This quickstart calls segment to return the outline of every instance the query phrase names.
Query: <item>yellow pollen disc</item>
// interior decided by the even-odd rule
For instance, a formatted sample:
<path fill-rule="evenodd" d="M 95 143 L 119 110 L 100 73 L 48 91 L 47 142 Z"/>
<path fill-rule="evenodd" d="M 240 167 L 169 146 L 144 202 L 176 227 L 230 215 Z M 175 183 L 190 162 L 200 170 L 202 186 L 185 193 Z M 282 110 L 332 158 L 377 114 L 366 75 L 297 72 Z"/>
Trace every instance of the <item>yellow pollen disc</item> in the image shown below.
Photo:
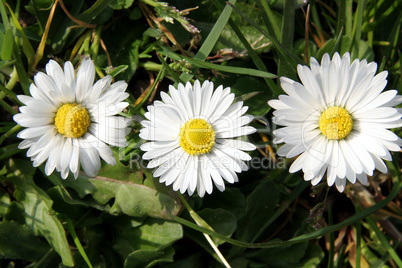
<path fill-rule="evenodd" d="M 333 140 L 337 140 L 342 139 L 349 135 L 353 127 L 353 122 L 352 117 L 344 108 L 338 107 L 330 107 L 322 113 L 319 122 L 319 126 L 321 131 L 328 139 Z"/>
<path fill-rule="evenodd" d="M 69 138 L 76 138 L 80 137 L 87 132 L 88 127 L 90 123 L 89 115 L 85 107 L 78 104 L 73 103 L 71 104 L 65 104 L 58 109 L 56 114 L 55 121 L 55 126 L 58 132 L 64 135 Z"/>
<path fill-rule="evenodd" d="M 181 128 L 179 136 L 180 144 L 184 151 L 191 155 L 197 155 L 207 153 L 211 151 L 211 149 L 215 142 L 215 133 L 212 127 L 206 120 L 200 119 L 191 119 L 185 123 Z"/>

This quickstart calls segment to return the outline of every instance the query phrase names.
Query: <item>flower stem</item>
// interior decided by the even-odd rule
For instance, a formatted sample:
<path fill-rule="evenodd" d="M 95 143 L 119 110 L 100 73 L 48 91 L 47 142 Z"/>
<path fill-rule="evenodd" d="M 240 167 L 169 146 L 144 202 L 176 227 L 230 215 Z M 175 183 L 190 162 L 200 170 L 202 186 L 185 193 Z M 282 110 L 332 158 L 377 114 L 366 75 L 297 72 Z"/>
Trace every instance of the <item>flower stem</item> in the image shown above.
<path fill-rule="evenodd" d="M 182 203 L 188 211 L 193 220 L 195 221 L 197 225 L 211 230 L 213 231 L 213 228 L 209 226 L 209 224 L 202 219 L 191 207 L 185 199 L 179 192 L 178 195 Z M 217 247 L 208 234 L 204 233 L 203 234 L 208 242 L 226 268 L 230 268 L 231 267 Z"/>

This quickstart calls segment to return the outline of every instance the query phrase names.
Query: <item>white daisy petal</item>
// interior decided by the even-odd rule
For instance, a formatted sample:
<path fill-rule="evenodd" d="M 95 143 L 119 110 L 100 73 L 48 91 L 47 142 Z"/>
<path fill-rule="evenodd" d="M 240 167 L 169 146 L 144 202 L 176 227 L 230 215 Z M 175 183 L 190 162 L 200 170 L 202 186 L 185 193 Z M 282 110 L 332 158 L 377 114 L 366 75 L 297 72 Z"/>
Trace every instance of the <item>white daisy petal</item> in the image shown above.
<path fill-rule="evenodd" d="M 192 86 L 189 82 L 185 85 L 179 84 L 176 90 L 173 86 L 169 86 L 169 94 L 162 92 L 161 97 L 162 101 L 155 101 L 153 105 L 148 106 L 145 114 L 146 120 L 141 122 L 143 127 L 140 131 L 140 137 L 149 141 L 140 147 L 144 152 L 143 159 L 150 160 L 147 168 L 156 168 L 153 175 L 160 178 L 160 182 L 168 185 L 172 184 L 173 190 L 191 195 L 196 192 L 201 198 L 206 193 L 212 193 L 214 184 L 221 192 L 225 189 L 225 181 L 232 183 L 239 181 L 236 173 L 244 172 L 249 168 L 244 162 L 252 159 L 245 151 L 251 151 L 257 148 L 252 144 L 244 141 L 231 139 L 237 137 L 246 135 L 256 132 L 255 128 L 246 125 L 253 120 L 253 116 L 243 115 L 247 110 L 242 101 L 233 104 L 234 94 L 230 94 L 230 88 L 224 88 L 220 86 L 214 91 L 212 82 L 206 81 L 202 84 L 197 80 Z"/>
<path fill-rule="evenodd" d="M 357 180 L 363 184 L 367 184 L 367 176 L 372 175 L 375 168 L 382 172 L 387 172 L 387 168 L 383 160 L 393 160 L 390 151 L 399 151 L 402 144 L 402 139 L 389 129 L 402 126 L 402 109 L 393 107 L 402 103 L 402 96 L 397 95 L 397 90 L 390 90 L 383 92 L 387 83 L 387 71 L 375 75 L 377 64 L 373 62 L 369 63 L 365 60 L 356 59 L 350 64 L 350 56 L 348 52 L 342 57 L 336 52 L 332 59 L 325 53 L 320 64 L 314 57 L 310 59 L 311 68 L 299 65 L 297 69 L 301 84 L 285 77 L 281 77 L 281 86 L 288 95 L 280 95 L 278 100 L 271 100 L 267 103 L 274 109 L 272 122 L 284 126 L 273 131 L 274 136 L 273 143 L 286 143 L 278 149 L 277 153 L 282 156 L 291 157 L 299 156 L 288 169 L 292 173 L 302 170 L 304 174 L 304 179 L 316 185 L 326 173 L 328 186 L 335 185 L 339 192 L 343 192 L 346 186 L 346 180 L 353 184 Z M 217 137 L 228 136 L 228 132 L 222 131 Z"/>
<path fill-rule="evenodd" d="M 95 67 L 92 61 L 88 59 L 84 59 L 81 63 L 81 65 L 77 73 L 76 88 L 76 100 L 79 104 L 83 102 L 86 95 L 93 83 L 95 76 Z"/>
<path fill-rule="evenodd" d="M 37 166 L 46 161 L 45 172 L 48 176 L 56 169 L 64 180 L 71 171 L 77 179 L 81 163 L 83 169 L 88 176 L 96 176 L 100 167 L 100 157 L 109 164 L 114 165 L 116 161 L 113 152 L 107 144 L 118 146 L 127 146 L 125 137 L 128 133 L 130 120 L 116 115 L 129 104 L 122 101 L 129 95 L 125 91 L 127 85 L 123 80 L 110 85 L 112 79 L 108 76 L 100 80 L 94 85 L 95 69 L 93 62 L 89 59 L 84 59 L 77 73 L 77 78 L 72 64 L 68 61 L 64 65 L 64 71 L 55 61 L 50 60 L 46 67 L 46 73 L 37 73 L 34 78 L 35 83 L 30 86 L 31 97 L 19 94 L 18 99 L 26 106 L 20 107 L 21 113 L 15 115 L 14 119 L 20 126 L 27 127 L 16 136 L 24 140 L 19 145 L 19 149 L 28 149 L 27 156 L 32 158 L 33 165 Z M 107 96 L 106 105 L 102 106 L 101 98 Z"/>

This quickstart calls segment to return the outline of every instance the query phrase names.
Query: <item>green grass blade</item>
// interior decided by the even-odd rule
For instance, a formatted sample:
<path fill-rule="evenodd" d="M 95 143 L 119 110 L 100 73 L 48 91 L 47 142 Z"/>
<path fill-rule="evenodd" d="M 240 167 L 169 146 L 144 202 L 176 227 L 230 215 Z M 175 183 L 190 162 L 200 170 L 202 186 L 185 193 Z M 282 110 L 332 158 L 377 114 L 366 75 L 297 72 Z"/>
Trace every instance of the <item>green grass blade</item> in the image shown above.
<path fill-rule="evenodd" d="M 151 94 L 154 90 L 158 84 L 164 77 L 165 73 L 165 69 L 163 68 L 161 68 L 151 87 L 144 98 L 134 107 L 134 109 L 138 109 L 142 107 L 143 104 L 147 101 Z"/>
<path fill-rule="evenodd" d="M 346 9 L 347 1 L 339 1 L 338 19 L 337 24 L 336 35 L 340 36 L 339 35 L 343 28 L 345 28 L 347 19 Z"/>
<path fill-rule="evenodd" d="M 0 145 L 2 144 L 4 140 L 12 135 L 16 132 L 21 130 L 23 128 L 19 125 L 15 125 L 15 126 L 0 137 Z"/>
<path fill-rule="evenodd" d="M 399 4 L 398 1 L 391 1 L 392 4 L 380 15 L 377 14 L 374 21 L 373 22 L 369 21 L 366 20 L 363 24 L 362 29 L 363 32 L 365 32 L 371 29 L 372 29 L 380 23 L 390 15 L 396 9 L 397 9 Z M 374 16 L 376 8 L 374 8 L 370 13 L 369 17 L 372 13 L 373 15 L 371 16 Z"/>
<path fill-rule="evenodd" d="M 275 36 L 278 40 L 280 37 L 281 33 L 281 29 L 280 29 L 278 24 L 275 19 L 274 14 L 271 9 L 268 3 L 268 1 L 264 1 L 256 0 L 255 1 L 259 8 L 262 17 L 268 32 L 273 36 Z"/>
<path fill-rule="evenodd" d="M 391 44 L 386 48 L 385 53 L 386 60 L 390 60 L 394 59 L 396 52 L 398 48 L 398 42 L 400 34 L 402 21 L 402 12 L 401 12 L 394 24 L 394 25 L 390 33 L 388 40 L 390 40 L 390 42 Z"/>
<path fill-rule="evenodd" d="M 97 0 L 92 6 L 78 16 L 77 19 L 78 19 L 84 22 L 89 23 L 92 19 L 98 15 L 106 8 L 108 8 L 110 3 L 114 1 L 115 0 Z"/>
<path fill-rule="evenodd" d="M 23 105 L 18 99 L 15 93 L 10 90 L 6 87 L 1 84 L 0 85 L 0 89 L 1 91 L 0 96 L 0 100 L 3 100 L 7 95 L 10 98 L 19 105 Z"/>
<path fill-rule="evenodd" d="M 357 221 L 356 224 L 356 258 L 356 267 L 360 267 L 361 251 L 361 238 L 362 240 L 361 233 L 361 225 L 360 221 Z"/>
<path fill-rule="evenodd" d="M 240 67 L 228 66 L 206 62 L 205 61 L 187 57 L 183 56 L 173 53 L 170 52 L 166 54 L 165 53 L 161 53 L 174 60 L 180 61 L 180 60 L 184 59 L 188 62 L 198 67 L 225 72 L 239 74 L 247 75 L 265 78 L 276 78 L 278 77 L 274 74 L 267 72 L 254 69 Z M 182 76 L 181 74 L 180 79 Z M 195 69 L 197 68 L 192 68 Z M 185 81 L 184 79 L 183 82 Z"/>
<path fill-rule="evenodd" d="M 334 266 L 334 258 L 335 252 L 334 254 L 335 248 L 334 250 L 335 242 L 334 232 L 331 232 L 329 235 L 329 250 L 328 259 L 328 263 L 327 267 L 329 268 L 333 268 Z M 333 216 L 332 207 L 330 204 L 328 207 L 328 222 L 330 226 L 333 224 Z"/>
<path fill-rule="evenodd" d="M 229 19 L 233 9 L 226 5 L 218 19 L 214 25 L 211 31 L 202 45 L 199 50 L 194 57 L 195 60 L 203 61 L 207 58 L 218 39 L 223 29 L 227 23 Z M 180 76 L 180 79 L 185 82 L 189 81 L 194 75 L 194 72 L 190 74 L 186 73 L 182 73 Z M 228 3 L 235 5 L 236 0 L 230 0 Z"/>
<path fill-rule="evenodd" d="M 284 10 L 282 19 L 282 23 L 280 43 L 287 49 L 292 52 L 294 32 L 294 27 L 295 9 L 294 0 L 286 0 L 284 4 Z M 284 76 L 292 79 L 297 80 L 297 76 L 294 71 L 296 70 L 282 54 L 279 54 L 278 67 L 278 76 Z"/>
<path fill-rule="evenodd" d="M 314 0 L 312 0 L 310 3 L 311 10 L 312 20 L 319 30 L 322 32 L 322 29 L 320 17 L 317 10 L 316 1 Z"/>
<path fill-rule="evenodd" d="M 365 0 L 359 0 L 358 3 L 356 17 L 357 18 L 353 21 L 355 22 L 353 26 L 353 37 L 354 35 L 352 46 L 352 53 L 351 58 L 354 59 L 358 57 L 359 53 L 359 42 L 360 44 L 362 25 L 364 8 L 365 4 Z"/>
<path fill-rule="evenodd" d="M 181 218 L 174 215 L 170 215 L 171 219 L 177 222 L 193 229 L 213 236 L 229 243 L 240 247 L 257 248 L 271 248 L 276 247 L 287 246 L 299 243 L 308 241 L 312 239 L 320 237 L 331 232 L 335 231 L 352 224 L 359 220 L 363 219 L 384 207 L 397 196 L 402 188 L 402 183 L 400 177 L 394 181 L 394 185 L 389 195 L 384 199 L 374 205 L 337 224 L 329 226 L 313 232 L 297 236 L 287 241 L 274 241 L 263 243 L 251 243 L 243 242 L 238 240 L 232 239 L 220 234 L 212 231 L 206 228 L 203 228 L 186 220 Z M 396 165 L 396 161 L 392 162 Z"/>
<path fill-rule="evenodd" d="M 35 52 L 25 33 L 22 28 L 17 18 L 13 12 L 9 5 L 6 4 L 8 8 L 12 18 L 15 26 L 20 34 L 22 38 L 22 45 L 23 51 L 28 60 L 28 65 L 31 66 L 31 64 L 33 61 L 35 56 Z"/>
<path fill-rule="evenodd" d="M 230 3 L 227 4 L 230 6 L 243 18 L 251 25 L 254 27 L 270 40 L 274 45 L 279 52 L 295 67 L 299 64 L 300 64 L 304 65 L 305 63 L 292 52 L 287 49 L 273 36 L 266 31 L 262 29 L 262 28 L 249 18 L 241 11 L 236 7 Z"/>
<path fill-rule="evenodd" d="M 265 78 L 269 78 L 273 79 L 278 77 L 276 75 L 271 73 L 254 69 L 248 68 L 229 66 L 222 65 L 216 64 L 211 63 L 200 60 L 190 58 L 186 57 L 182 57 L 185 59 L 189 62 L 199 67 L 225 72 L 237 74 L 247 75 Z"/>
<path fill-rule="evenodd" d="M 235 33 L 245 47 L 253 61 L 256 67 L 260 70 L 265 71 L 263 72 L 268 72 L 268 71 L 265 65 L 261 59 L 258 55 L 250 45 L 235 23 L 231 20 L 229 20 L 229 23 Z M 272 79 L 269 79 L 265 78 L 264 80 L 271 91 L 274 97 L 277 97 L 280 93 L 280 91 Z"/>
<path fill-rule="evenodd" d="M 258 69 L 263 71 L 268 72 L 268 71 L 265 65 L 261 59 L 251 46 L 240 30 L 238 26 L 236 24 L 232 19 L 229 19 L 229 24 L 239 39 L 246 49 L 251 58 Z M 272 79 L 264 78 L 264 80 L 271 91 L 274 97 L 277 97 L 280 93 L 280 91 L 273 80 Z M 218 8 L 220 4 L 220 2 L 218 1 L 214 1 L 214 3 Z M 265 13 L 261 11 L 262 14 L 266 14 Z"/>
<path fill-rule="evenodd" d="M 72 222 L 71 219 L 67 218 L 66 220 L 67 222 L 68 228 L 76 246 L 83 259 L 84 259 L 88 266 L 88 267 L 92 268 L 93 267 L 82 246 L 78 237 L 76 233 Z"/>
<path fill-rule="evenodd" d="M 336 52 L 340 52 L 341 48 L 340 50 L 342 38 L 343 29 L 342 28 L 338 35 L 337 39 L 335 40 L 335 44 L 331 52 L 331 56 L 332 55 Z"/>
<path fill-rule="evenodd" d="M 180 78 L 179 74 L 171 68 L 170 67 L 164 59 L 158 53 L 157 55 L 159 60 L 165 69 L 168 74 L 174 79 L 172 80 L 178 83 L 184 83 Z"/>
<path fill-rule="evenodd" d="M 366 219 L 369 224 L 371 228 L 375 233 L 380 241 L 382 246 L 390 255 L 397 265 L 398 267 L 402 267 L 402 261 L 392 246 L 390 245 L 388 240 L 378 227 L 376 223 L 377 222 L 373 220 L 372 216 L 370 216 L 366 218 Z"/>
<path fill-rule="evenodd" d="M 315 231 L 295 237 L 287 241 L 272 241 L 264 243 L 249 243 L 229 238 L 223 235 L 210 230 L 206 228 L 201 227 L 175 215 L 169 215 L 172 220 L 198 231 L 205 233 L 220 239 L 224 241 L 240 247 L 257 248 L 272 248 L 276 247 L 287 246 L 299 243 L 308 241 L 312 239 L 318 238 L 324 235 L 335 231 L 352 224 L 372 214 L 385 206 L 397 196 L 402 188 L 402 183 L 399 177 L 394 183 L 393 189 L 387 197 L 381 201 L 374 205 L 337 224 L 326 227 L 319 230 Z"/>

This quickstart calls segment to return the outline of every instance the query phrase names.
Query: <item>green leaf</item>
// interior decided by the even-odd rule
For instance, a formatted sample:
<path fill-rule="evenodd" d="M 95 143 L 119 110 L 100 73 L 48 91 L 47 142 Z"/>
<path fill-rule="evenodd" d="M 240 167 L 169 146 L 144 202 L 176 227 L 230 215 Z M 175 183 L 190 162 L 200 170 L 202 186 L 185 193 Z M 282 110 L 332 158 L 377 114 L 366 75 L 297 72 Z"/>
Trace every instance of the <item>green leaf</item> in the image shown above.
<path fill-rule="evenodd" d="M 325 255 L 321 247 L 315 244 L 309 243 L 307 248 L 305 254 L 301 260 L 299 261 L 300 265 L 299 267 L 302 268 L 319 267 L 319 265 L 323 259 Z"/>
<path fill-rule="evenodd" d="M 111 58 L 112 63 L 117 63 L 120 65 L 127 65 L 128 68 L 116 75 L 115 79 L 129 81 L 131 80 L 138 67 L 139 59 L 139 50 L 143 39 L 142 33 L 147 29 L 146 25 L 137 23 L 135 26 L 128 29 L 123 27 L 118 27 L 102 31 L 102 38 L 107 48 Z M 107 66 L 107 61 L 106 56 L 101 53 L 98 57 L 99 66 Z M 123 25 L 133 23 L 127 18 L 123 18 L 118 22 Z"/>
<path fill-rule="evenodd" d="M 235 216 L 229 211 L 220 208 L 216 209 L 207 208 L 198 212 L 197 214 L 213 228 L 217 232 L 223 235 L 230 237 L 237 228 L 237 221 Z M 214 242 L 217 245 L 224 243 L 225 242 L 217 238 L 213 238 Z"/>
<path fill-rule="evenodd" d="M 9 7 L 9 11 L 13 20 L 13 22 L 18 31 L 22 37 L 22 45 L 23 51 L 28 60 L 28 64 L 30 65 L 33 61 L 35 56 L 35 54 L 34 50 L 27 37 L 19 22 L 11 8 L 8 6 Z"/>
<path fill-rule="evenodd" d="M 49 251 L 49 246 L 43 241 L 34 235 L 32 231 L 26 226 L 22 225 L 17 222 L 11 221 L 4 221 L 0 223 L 0 255 L 1 255 L 7 258 L 16 259 L 22 259 L 28 261 L 35 261 L 40 259 Z"/>
<path fill-rule="evenodd" d="M 116 235 L 115 241 L 113 248 L 125 259 L 133 252 L 138 250 L 155 251 L 162 251 L 168 247 L 174 242 L 183 237 L 183 230 L 180 224 L 159 219 L 151 218 L 147 218 L 143 223 L 127 218 L 123 219 L 123 220 L 115 222 L 114 227 Z"/>
<path fill-rule="evenodd" d="M 0 194 L 0 218 L 4 216 L 6 213 L 11 201 L 10 202 L 10 197 L 8 193 L 1 191 Z"/>
<path fill-rule="evenodd" d="M 11 29 L 7 29 L 5 34 L 1 50 L 1 59 L 4 60 L 10 60 L 12 55 L 14 39 Z"/>
<path fill-rule="evenodd" d="M 174 250 L 172 247 L 169 247 L 164 250 L 139 250 L 135 251 L 129 255 L 126 259 L 124 264 L 124 268 L 145 268 L 152 267 L 158 263 L 165 262 L 173 262 Z"/>
<path fill-rule="evenodd" d="M 114 69 L 109 72 L 107 72 L 107 74 L 113 77 L 114 77 L 120 73 L 126 70 L 129 66 L 127 65 L 120 65 L 120 66 L 113 68 Z"/>
<path fill-rule="evenodd" d="M 251 254 L 252 258 L 262 263 L 269 263 L 273 267 L 281 268 L 296 267 L 305 254 L 308 246 L 307 242 L 297 244 L 287 247 L 281 247 L 269 249 L 263 249 L 258 251 L 253 254 Z"/>
<path fill-rule="evenodd" d="M 109 5 L 112 7 L 112 8 L 117 10 L 124 9 L 128 9 L 134 2 L 134 0 L 116 0 L 114 1 Z"/>
<path fill-rule="evenodd" d="M 374 60 L 374 53 L 372 49 L 369 45 L 367 41 L 361 40 L 360 39 L 359 46 L 359 53 L 356 57 L 360 59 L 365 59 L 369 62 Z M 323 47 L 318 50 L 316 55 L 315 58 L 320 61 L 320 60 L 325 53 L 327 53 L 331 54 L 335 45 L 336 45 L 336 40 L 334 39 L 330 39 L 325 43 Z M 342 40 L 340 48 L 338 51 L 341 56 L 345 53 L 350 51 L 350 48 L 353 42 L 353 39 L 349 36 L 342 36 Z M 353 58 L 350 59 L 353 61 Z"/>
<path fill-rule="evenodd" d="M 295 0 L 284 0 L 284 11 L 282 19 L 281 37 L 280 41 L 283 46 L 291 51 L 293 46 L 294 38 L 294 32 L 295 10 Z M 296 72 L 296 68 L 293 67 L 291 63 L 287 60 L 285 56 L 279 53 L 278 58 L 279 58 L 278 65 L 278 77 L 284 76 L 293 79 L 297 78 Z"/>
<path fill-rule="evenodd" d="M 142 184 L 142 177 L 139 172 L 134 172 L 129 167 L 125 167 L 119 163 L 114 167 L 109 166 L 101 172 L 100 171 L 99 176 L 92 178 L 81 176 L 76 180 L 71 177 L 63 181 L 64 185 L 73 189 L 78 193 L 81 198 L 90 193 L 94 199 L 102 205 L 107 204 L 110 200 L 114 200 L 109 212 L 115 214 L 123 213 L 130 216 L 140 217 L 149 216 L 158 218 L 169 219 L 170 214 L 176 215 L 179 211 L 181 207 L 174 192 L 168 188 L 158 183 L 156 188 L 152 182 L 151 186 Z M 105 177 L 106 175 L 117 179 Z"/>
<path fill-rule="evenodd" d="M 240 189 L 236 188 L 226 188 L 224 193 L 222 193 L 215 191 L 211 194 L 210 198 L 203 198 L 203 207 L 217 207 L 229 211 L 234 215 L 235 215 L 236 219 L 239 219 L 245 215 L 246 211 L 246 199 Z"/>
<path fill-rule="evenodd" d="M 246 214 L 239 222 L 239 227 L 236 232 L 236 236 L 239 240 L 246 241 L 250 241 L 254 242 L 257 237 L 255 237 L 256 232 L 263 226 L 266 221 L 268 221 L 273 214 L 276 207 L 279 202 L 279 191 L 274 183 L 269 181 L 263 181 L 247 198 L 247 210 Z"/>
<path fill-rule="evenodd" d="M 83 201 L 79 200 L 72 199 L 72 198 L 64 194 L 60 187 L 56 186 L 47 190 L 47 193 L 49 196 L 53 201 L 54 202 L 52 207 L 56 212 L 61 213 L 66 216 L 72 218 L 80 218 L 86 212 L 86 208 L 89 207 L 89 204 Z"/>
<path fill-rule="evenodd" d="M 159 219 L 149 218 L 140 227 L 133 230 L 130 243 L 134 249 L 154 249 L 156 248 L 161 249 L 165 248 L 170 245 L 175 241 L 183 237 L 182 225 L 172 222 Z"/>
<path fill-rule="evenodd" d="M 253 27 L 245 23 L 244 19 L 236 13 L 232 13 L 229 21 L 229 25 L 226 25 L 222 31 L 219 38 L 212 51 L 216 53 L 220 50 L 225 49 L 229 49 L 241 54 L 247 48 L 239 38 L 234 38 L 237 34 L 233 26 L 234 24 L 248 43 L 253 45 L 255 53 L 268 52 L 272 46 L 268 38 L 264 37 L 261 33 Z M 208 1 L 205 3 L 215 5 L 217 8 L 213 10 L 209 9 L 203 9 L 196 13 L 200 14 L 195 19 L 195 24 L 201 31 L 201 36 L 205 32 L 209 32 L 212 28 L 215 22 L 210 20 L 210 17 L 217 18 L 220 14 L 225 2 L 214 0 L 212 1 Z M 250 17 L 256 18 L 257 19 L 256 23 L 260 25 L 262 24 L 260 13 L 258 9 L 251 3 L 236 2 L 236 6 Z"/>
<path fill-rule="evenodd" d="M 22 204 L 16 201 L 13 201 L 8 207 L 5 215 L 4 216 L 4 220 L 11 221 L 15 221 L 21 224 L 25 224 L 25 212 L 24 208 Z"/>
<path fill-rule="evenodd" d="M 249 107 L 247 113 L 252 114 L 256 116 L 261 116 L 266 114 L 270 109 L 267 103 L 271 98 L 271 93 L 266 86 L 266 85 L 262 80 L 255 77 L 246 76 L 242 76 L 238 77 L 234 76 L 232 77 L 223 79 L 219 78 L 213 79 L 215 85 L 219 85 L 230 86 L 231 90 L 236 96 L 240 96 L 246 94 L 251 93 L 255 94 L 257 91 L 266 90 L 262 92 L 256 96 L 249 99 L 244 102 L 244 105 Z"/>
<path fill-rule="evenodd" d="M 15 191 L 14 196 L 24 207 L 26 216 L 25 219 L 26 223 L 35 235 L 42 235 L 61 257 L 64 265 L 73 267 L 74 263 L 64 229 L 58 218 L 53 214 L 52 205 L 53 201 L 49 197 L 43 190 L 34 184 L 32 176 L 35 171 L 30 161 L 10 159 L 9 164 L 11 174 L 7 176 L 7 180 L 15 184 Z"/>

